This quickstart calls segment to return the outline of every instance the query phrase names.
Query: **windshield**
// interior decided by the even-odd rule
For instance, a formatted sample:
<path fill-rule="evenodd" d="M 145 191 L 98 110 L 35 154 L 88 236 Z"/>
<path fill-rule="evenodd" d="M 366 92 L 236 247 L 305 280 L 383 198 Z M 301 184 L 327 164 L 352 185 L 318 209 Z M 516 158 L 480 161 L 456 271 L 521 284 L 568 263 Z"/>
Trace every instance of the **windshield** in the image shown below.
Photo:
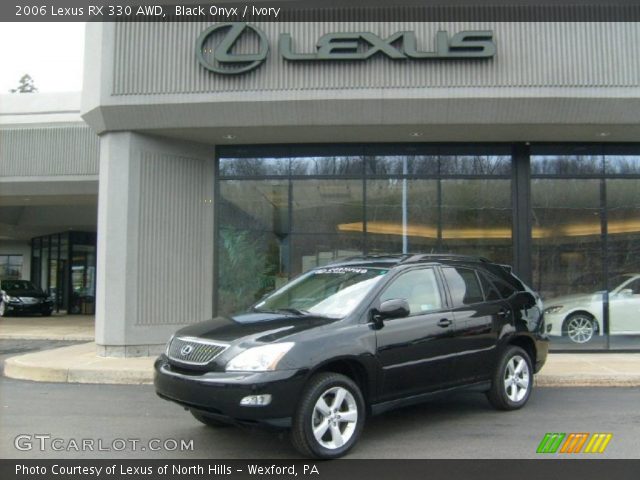
<path fill-rule="evenodd" d="M 388 271 L 387 269 L 360 267 L 328 267 L 310 271 L 299 278 L 278 290 L 262 301 L 255 305 L 254 310 L 267 312 L 288 311 L 295 313 L 310 314 L 335 318 L 342 318 L 350 314 Z"/>
<path fill-rule="evenodd" d="M 633 277 L 633 275 L 631 274 L 622 274 L 615 276 L 610 279 L 609 284 L 610 288 L 613 290 L 615 289 Z"/>
<path fill-rule="evenodd" d="M 29 281 L 21 280 L 6 280 L 1 282 L 1 286 L 3 290 L 8 291 L 13 291 L 34 290 L 38 290 L 34 284 Z"/>

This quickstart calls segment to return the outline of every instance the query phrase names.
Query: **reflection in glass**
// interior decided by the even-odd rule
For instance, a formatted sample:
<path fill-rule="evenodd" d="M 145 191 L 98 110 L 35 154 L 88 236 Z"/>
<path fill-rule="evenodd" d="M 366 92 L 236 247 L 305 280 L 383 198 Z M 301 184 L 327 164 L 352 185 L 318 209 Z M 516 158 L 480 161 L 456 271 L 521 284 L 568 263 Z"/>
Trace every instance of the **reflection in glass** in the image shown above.
<path fill-rule="evenodd" d="M 511 156 L 505 155 L 444 155 L 440 157 L 440 175 L 509 175 L 511 172 Z"/>
<path fill-rule="evenodd" d="M 436 248 L 438 239 L 438 221 L 437 194 L 438 184 L 437 180 L 427 180 L 382 179 L 367 181 L 367 240 L 370 253 L 390 253 L 429 252 Z"/>
<path fill-rule="evenodd" d="M 244 177 L 285 176 L 289 174 L 289 158 L 221 158 L 219 164 L 219 172 L 220 176 L 225 177 L 237 176 Z"/>
<path fill-rule="evenodd" d="M 220 182 L 218 258 L 219 271 L 218 286 L 218 309 L 220 313 L 226 314 L 242 310 L 268 292 L 282 284 L 288 279 L 289 217 L 288 181 L 284 180 L 240 181 L 230 180 Z"/>
<path fill-rule="evenodd" d="M 297 157 L 291 158 L 291 173 L 293 176 L 300 175 L 311 175 L 322 176 L 327 175 L 331 176 L 344 175 L 362 175 L 363 167 L 363 158 L 360 156 L 325 156 L 319 157 L 311 156 L 309 157 Z"/>
<path fill-rule="evenodd" d="M 626 174 L 640 174 L 640 155 L 606 155 L 605 158 L 606 170 L 607 174 L 623 175 Z"/>
<path fill-rule="evenodd" d="M 368 167 L 367 173 L 371 175 L 425 175 L 434 176 L 438 175 L 439 167 L 438 155 L 382 155 L 380 156 L 371 157 L 367 163 Z"/>
<path fill-rule="evenodd" d="M 640 344 L 640 179 L 612 179 L 606 181 L 607 190 L 608 244 L 607 261 L 610 276 L 619 275 L 609 283 L 609 288 L 617 294 L 609 297 L 610 348 L 638 348 Z"/>
<path fill-rule="evenodd" d="M 568 348 L 577 347 L 599 348 L 605 345 L 602 326 L 603 310 L 602 294 L 594 293 L 604 290 L 602 255 L 600 192 L 600 180 L 565 180 L 537 179 L 532 181 L 533 229 L 533 288 L 541 294 L 546 307 L 545 322 L 556 347 Z"/>
<path fill-rule="evenodd" d="M 313 235 L 303 234 L 298 234 L 292 235 L 291 240 L 292 256 L 291 277 L 309 270 L 318 266 L 324 266 L 332 262 L 350 257 L 363 255 L 363 235 L 355 233 L 344 233 L 339 235 L 333 234 L 317 234 Z"/>
<path fill-rule="evenodd" d="M 447 252 L 483 256 L 499 263 L 511 264 L 512 260 L 512 225 L 511 182 L 507 180 L 491 179 L 493 180 L 442 180 L 442 250 Z"/>
<path fill-rule="evenodd" d="M 603 162 L 605 158 L 601 155 L 531 155 L 531 171 L 533 175 L 582 175 L 593 174 L 597 175 L 602 174 L 604 167 Z"/>
<path fill-rule="evenodd" d="M 355 226 L 363 224 L 363 185 L 362 180 L 340 180 L 330 179 L 326 180 L 292 180 L 292 228 L 293 232 L 316 233 L 333 233 L 353 231 L 352 227 L 359 231 Z"/>

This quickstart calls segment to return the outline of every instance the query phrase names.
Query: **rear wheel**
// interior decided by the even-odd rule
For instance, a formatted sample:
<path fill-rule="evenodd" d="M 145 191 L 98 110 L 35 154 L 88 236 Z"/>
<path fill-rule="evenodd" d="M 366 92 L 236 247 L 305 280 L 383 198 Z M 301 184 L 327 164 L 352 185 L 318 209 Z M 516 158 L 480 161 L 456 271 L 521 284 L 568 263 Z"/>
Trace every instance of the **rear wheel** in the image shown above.
<path fill-rule="evenodd" d="M 579 344 L 585 344 L 592 340 L 598 330 L 596 321 L 591 315 L 584 313 L 577 313 L 568 317 L 565 321 L 563 326 L 563 330 L 572 342 Z"/>
<path fill-rule="evenodd" d="M 294 447 L 304 456 L 318 458 L 338 458 L 347 453 L 357 441 L 362 431 L 365 418 L 365 406 L 362 394 L 356 383 L 344 375 L 333 373 L 321 373 L 311 378 L 304 391 L 294 417 L 291 434 Z"/>
<path fill-rule="evenodd" d="M 195 419 L 206 425 L 210 427 L 217 427 L 215 428 L 225 427 L 229 426 L 229 424 L 202 413 L 194 411 L 195 410 L 190 410 L 190 414 L 191 413 Z"/>
<path fill-rule="evenodd" d="M 525 350 L 516 346 L 509 346 L 505 350 L 499 360 L 493 376 L 491 388 L 487 394 L 488 399 L 495 408 L 501 410 L 513 410 L 518 409 L 525 405 L 529 398 L 533 385 L 533 371 L 530 358 Z"/>

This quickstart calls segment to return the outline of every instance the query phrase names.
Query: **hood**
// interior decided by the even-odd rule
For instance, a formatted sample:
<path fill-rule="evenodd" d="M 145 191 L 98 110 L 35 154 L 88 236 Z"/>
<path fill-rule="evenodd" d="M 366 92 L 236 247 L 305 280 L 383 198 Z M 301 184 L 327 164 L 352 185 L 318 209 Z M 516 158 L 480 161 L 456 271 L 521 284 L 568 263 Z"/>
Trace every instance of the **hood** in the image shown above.
<path fill-rule="evenodd" d="M 555 306 L 564 306 L 577 304 L 581 305 L 585 305 L 593 302 L 597 302 L 602 301 L 603 296 L 603 292 L 597 292 L 593 293 L 575 294 L 552 298 L 544 300 L 544 304 L 545 308 L 549 308 Z"/>
<path fill-rule="evenodd" d="M 256 343 L 260 344 L 281 341 L 293 335 L 338 321 L 337 319 L 307 315 L 272 313 L 256 313 L 239 314 L 231 317 L 219 317 L 183 328 L 176 332 L 175 336 L 190 336 L 230 343 L 240 340 L 246 341 L 252 344 Z"/>
<path fill-rule="evenodd" d="M 17 297 L 25 297 L 42 298 L 46 298 L 49 296 L 41 290 L 36 289 L 32 289 L 10 290 L 5 289 L 3 290 L 7 295 Z"/>

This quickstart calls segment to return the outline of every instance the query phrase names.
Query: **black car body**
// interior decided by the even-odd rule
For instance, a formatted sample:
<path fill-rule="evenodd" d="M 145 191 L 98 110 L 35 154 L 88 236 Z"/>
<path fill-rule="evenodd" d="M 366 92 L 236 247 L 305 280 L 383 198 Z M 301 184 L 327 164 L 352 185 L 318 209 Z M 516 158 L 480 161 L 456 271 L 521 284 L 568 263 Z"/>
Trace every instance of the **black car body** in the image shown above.
<path fill-rule="evenodd" d="M 506 268 L 479 258 L 441 255 L 398 256 L 357 258 L 310 271 L 256 304 L 251 311 L 230 317 L 220 317 L 179 330 L 169 342 L 166 352 L 155 361 L 155 385 L 158 395 L 188 408 L 198 420 L 213 426 L 221 422 L 258 423 L 291 428 L 295 447 L 308 456 L 330 458 L 342 455 L 355 443 L 365 416 L 425 400 L 435 394 L 470 387 L 486 391 L 493 405 L 502 409 L 520 408 L 527 400 L 533 386 L 533 373 L 539 371 L 546 359 L 548 344 L 544 331 L 541 300 Z M 313 304 L 312 293 L 295 293 L 309 283 L 313 286 L 322 281 L 336 291 L 317 305 L 325 304 L 324 315 L 299 309 L 299 302 Z M 354 303 L 345 316 L 333 314 L 350 302 Z M 343 419 L 358 417 L 353 426 Z M 313 439 L 325 427 L 325 434 Z M 342 292 L 339 301 L 330 302 Z"/>
<path fill-rule="evenodd" d="M 51 315 L 53 310 L 53 301 L 50 296 L 34 285 L 32 282 L 24 280 L 2 280 L 0 283 L 0 316 L 4 316 L 12 314 L 40 314 L 46 316 Z"/>

